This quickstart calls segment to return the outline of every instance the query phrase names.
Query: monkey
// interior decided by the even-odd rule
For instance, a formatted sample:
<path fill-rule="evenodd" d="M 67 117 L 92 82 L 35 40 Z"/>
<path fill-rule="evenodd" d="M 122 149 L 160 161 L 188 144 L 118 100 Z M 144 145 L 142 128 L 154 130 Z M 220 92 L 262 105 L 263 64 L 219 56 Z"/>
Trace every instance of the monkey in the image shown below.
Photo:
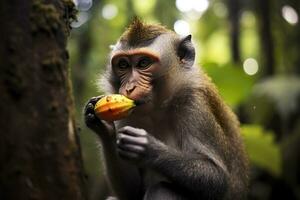
<path fill-rule="evenodd" d="M 119 93 L 142 103 L 134 109 L 131 115 L 124 119 L 113 122 L 107 122 L 96 117 L 94 111 L 95 103 L 104 96 L 91 97 L 84 109 L 84 116 L 85 124 L 98 135 L 101 141 L 107 179 L 117 200 L 135 200 L 142 199 L 146 200 L 201 199 L 217 199 L 234 200 L 245 199 L 247 194 L 248 174 L 248 161 L 244 146 L 240 135 L 239 122 L 236 116 L 221 98 L 211 80 L 202 69 L 195 64 L 195 49 L 190 35 L 183 37 L 162 25 L 145 23 L 135 18 L 118 40 L 111 51 L 106 69 L 99 82 L 106 93 Z"/>

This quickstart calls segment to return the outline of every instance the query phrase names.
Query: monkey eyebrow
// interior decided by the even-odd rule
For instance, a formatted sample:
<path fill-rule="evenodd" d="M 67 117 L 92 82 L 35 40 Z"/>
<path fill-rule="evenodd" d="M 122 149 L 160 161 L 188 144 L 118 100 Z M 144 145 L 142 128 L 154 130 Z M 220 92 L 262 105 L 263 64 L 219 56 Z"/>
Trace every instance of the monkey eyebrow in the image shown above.
<path fill-rule="evenodd" d="M 117 51 L 113 53 L 111 58 L 114 59 L 112 58 L 123 56 L 130 56 L 134 55 L 139 54 L 145 55 L 150 57 L 155 61 L 160 61 L 160 59 L 159 55 L 155 52 L 152 51 L 148 49 L 142 48 L 138 48 L 140 49 L 135 49 L 124 51 Z"/>

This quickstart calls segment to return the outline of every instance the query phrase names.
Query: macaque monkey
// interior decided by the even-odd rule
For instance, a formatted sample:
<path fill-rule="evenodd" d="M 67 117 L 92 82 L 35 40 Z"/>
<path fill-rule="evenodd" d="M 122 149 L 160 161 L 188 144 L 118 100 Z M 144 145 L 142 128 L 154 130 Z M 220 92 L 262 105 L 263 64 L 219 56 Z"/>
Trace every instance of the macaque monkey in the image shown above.
<path fill-rule="evenodd" d="M 237 200 L 246 198 L 248 170 L 245 150 L 240 136 L 239 123 L 236 117 L 230 109 L 221 99 L 211 81 L 201 69 L 194 65 L 195 51 L 190 35 L 182 37 L 160 25 L 145 24 L 136 18 L 119 39 L 110 54 L 110 60 L 105 73 L 101 80 L 101 85 L 108 94 L 115 93 L 123 94 L 129 98 L 144 103 L 135 109 L 131 115 L 124 119 L 113 122 L 108 122 L 98 119 L 94 112 L 94 105 L 101 97 L 94 97 L 89 100 L 84 111 L 85 124 L 98 135 L 101 140 L 108 181 L 117 199 L 124 200 L 134 200 L 143 199 L 147 200 L 198 199 L 220 199 Z"/>

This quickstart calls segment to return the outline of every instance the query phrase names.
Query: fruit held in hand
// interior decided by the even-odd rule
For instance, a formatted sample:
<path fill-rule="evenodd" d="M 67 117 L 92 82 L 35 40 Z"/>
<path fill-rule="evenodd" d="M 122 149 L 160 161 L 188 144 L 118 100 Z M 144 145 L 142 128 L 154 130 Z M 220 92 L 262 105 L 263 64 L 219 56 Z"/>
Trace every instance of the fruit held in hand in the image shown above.
<path fill-rule="evenodd" d="M 102 119 L 108 121 L 113 121 L 122 119 L 128 116 L 136 105 L 134 101 L 128 98 L 123 95 L 117 94 L 113 94 L 102 97 L 95 105 L 95 108 L 94 108 L 96 116 L 100 119 Z"/>

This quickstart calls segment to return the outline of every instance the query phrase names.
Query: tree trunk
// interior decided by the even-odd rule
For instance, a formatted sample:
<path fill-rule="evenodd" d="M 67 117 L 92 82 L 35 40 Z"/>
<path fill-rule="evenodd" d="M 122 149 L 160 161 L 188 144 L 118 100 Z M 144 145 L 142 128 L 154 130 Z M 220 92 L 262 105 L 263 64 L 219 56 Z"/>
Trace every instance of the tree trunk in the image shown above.
<path fill-rule="evenodd" d="M 227 0 L 227 5 L 229 12 L 229 16 L 228 14 L 230 26 L 230 36 L 231 42 L 230 40 L 231 46 L 231 54 L 233 62 L 238 64 L 239 63 L 241 62 L 240 49 L 240 41 L 239 43 L 240 35 L 240 21 L 239 21 L 241 13 L 241 4 L 240 0 Z"/>
<path fill-rule="evenodd" d="M 256 0 L 256 10 L 258 18 L 259 25 L 259 29 L 261 46 L 261 54 L 263 70 L 263 76 L 270 76 L 274 74 L 274 48 L 272 32 L 271 21 L 271 8 L 270 0 Z"/>
<path fill-rule="evenodd" d="M 74 107 L 71 92 L 67 65 L 68 55 L 66 48 L 66 40 L 68 35 L 70 18 L 74 16 L 74 7 L 71 0 L 4 0 L 0 2 L 1 25 L 0 38 L 1 42 L 0 49 L 0 92 L 1 96 L 0 109 L 0 199 L 39 199 L 46 200 L 61 199 L 68 200 L 85 199 L 83 170 L 78 139 L 74 121 Z"/>
<path fill-rule="evenodd" d="M 298 21 L 298 23 L 294 29 L 294 34 L 293 32 L 292 37 L 291 39 L 294 45 L 295 45 L 295 49 L 299 52 L 300 52 L 300 25 Z M 294 73 L 300 75 L 300 57 L 299 55 L 295 57 L 295 63 L 293 69 Z M 294 9 L 295 9 L 299 16 L 300 10 L 300 4 L 299 0 L 292 0 L 289 2 Z M 289 52 L 288 50 L 287 52 Z M 300 172 L 300 169 L 299 170 Z M 299 195 L 300 197 L 300 194 Z"/>

